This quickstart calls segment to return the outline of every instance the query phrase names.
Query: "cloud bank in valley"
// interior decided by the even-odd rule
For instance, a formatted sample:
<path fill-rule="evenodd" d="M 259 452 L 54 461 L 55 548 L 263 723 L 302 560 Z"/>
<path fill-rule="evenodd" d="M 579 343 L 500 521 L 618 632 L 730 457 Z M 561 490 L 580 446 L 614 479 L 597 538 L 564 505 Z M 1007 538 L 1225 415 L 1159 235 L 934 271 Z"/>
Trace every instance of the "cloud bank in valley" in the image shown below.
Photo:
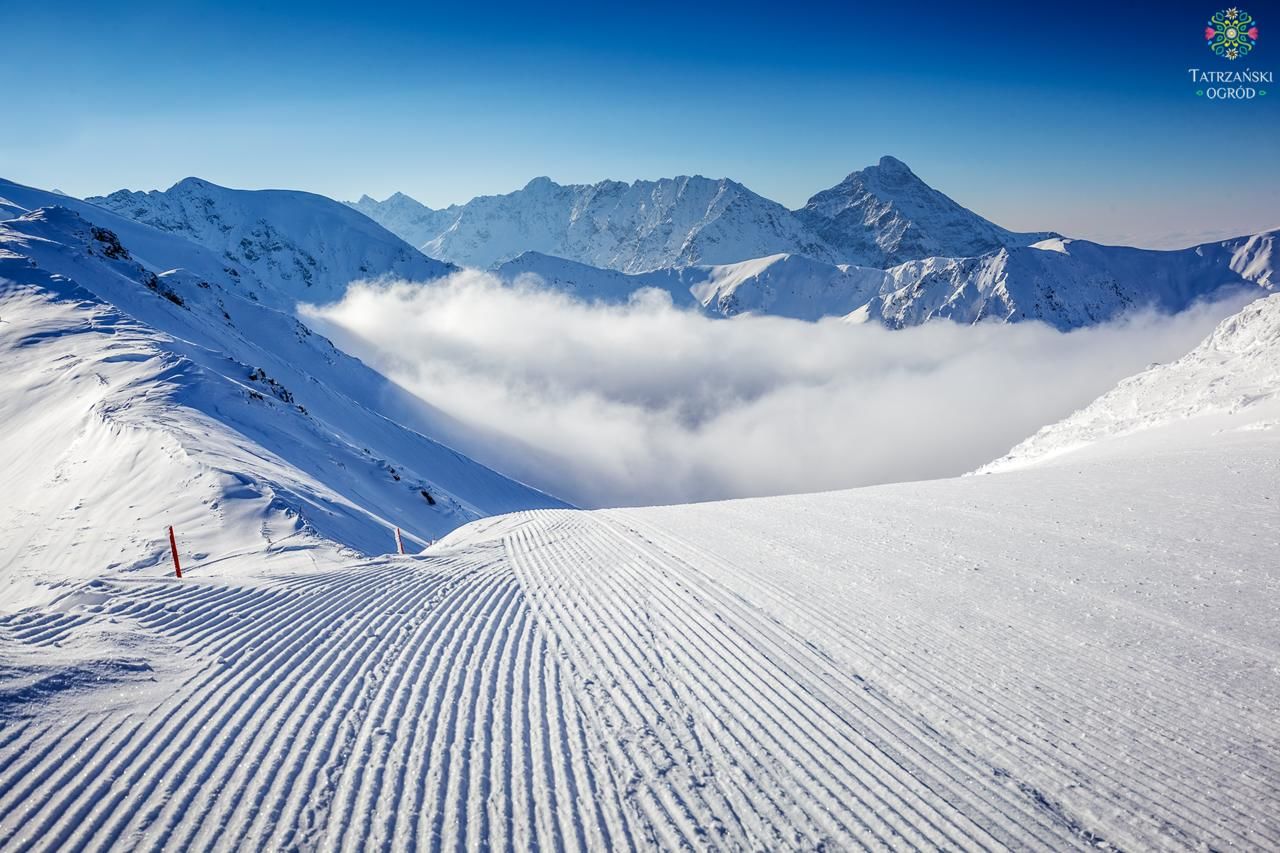
<path fill-rule="evenodd" d="M 1151 362 L 1173 359 L 1191 348 L 1243 300 L 1201 306 L 1173 317 L 1145 314 L 1107 325 L 1064 333 L 1039 324 L 961 326 L 944 321 L 899 331 L 828 320 L 812 323 L 769 317 L 713 318 L 673 308 L 667 295 L 647 290 L 620 307 L 582 303 L 527 278 L 513 287 L 481 272 L 465 271 L 433 283 L 357 283 L 338 304 L 300 309 L 309 322 L 465 427 L 443 438 L 484 463 L 581 506 L 635 505 L 799 492 L 956 475 L 990 461 L 1044 425 L 1064 416 Z"/>

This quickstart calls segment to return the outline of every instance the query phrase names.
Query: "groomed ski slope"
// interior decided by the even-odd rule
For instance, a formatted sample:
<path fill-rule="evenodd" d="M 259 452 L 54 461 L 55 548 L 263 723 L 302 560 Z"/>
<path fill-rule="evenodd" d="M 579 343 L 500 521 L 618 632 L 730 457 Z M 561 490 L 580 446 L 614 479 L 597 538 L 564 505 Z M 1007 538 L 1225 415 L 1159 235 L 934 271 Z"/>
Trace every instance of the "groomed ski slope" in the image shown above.
<path fill-rule="evenodd" d="M 1161 430 L 1014 473 L 805 496 L 629 511 L 535 511 L 472 523 L 421 555 L 265 577 L 249 565 L 191 566 L 186 579 L 97 579 L 53 605 L 4 618 L 7 663 L 0 693 L 0 849 L 71 849 L 816 848 L 1273 848 L 1280 844 L 1280 599 L 1277 582 L 1280 435 L 1275 428 L 1230 429 L 1212 435 Z"/>
<path fill-rule="evenodd" d="M 822 494 L 621 511 L 538 510 L 473 521 L 419 555 L 352 562 L 338 550 L 315 549 L 305 562 L 249 552 L 191 560 L 181 581 L 151 572 L 46 579 L 63 590 L 55 600 L 0 616 L 0 849 L 994 849 L 1272 849 L 1280 847 L 1280 512 L 1280 295 L 1252 303 L 1185 357 L 1137 376 L 1010 454 L 1003 473 Z"/>

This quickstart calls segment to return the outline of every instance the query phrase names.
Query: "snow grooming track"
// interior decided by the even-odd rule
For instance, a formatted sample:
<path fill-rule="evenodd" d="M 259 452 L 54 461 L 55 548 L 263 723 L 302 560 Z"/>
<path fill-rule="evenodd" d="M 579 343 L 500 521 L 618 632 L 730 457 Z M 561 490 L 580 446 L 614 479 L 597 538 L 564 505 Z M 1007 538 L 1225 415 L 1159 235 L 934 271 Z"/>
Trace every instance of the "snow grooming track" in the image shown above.
<path fill-rule="evenodd" d="M 1248 587 L 1269 585 L 1267 573 L 1246 573 L 1268 549 L 1267 502 L 1259 499 L 1233 508 L 1252 542 L 1197 538 L 1190 516 L 1214 502 L 1213 494 L 1186 488 L 1206 481 L 1205 459 L 1183 459 L 1169 469 L 1178 487 L 1166 493 L 1150 470 L 1139 475 L 1153 493 L 1131 497 L 1130 514 L 1162 507 L 1178 557 L 1157 564 L 1134 542 L 1117 551 L 1131 520 L 1090 521 L 1108 493 L 1093 494 L 1073 470 L 1073 489 L 1007 480 L 926 484 L 923 495 L 951 506 L 940 530 L 964 532 L 923 547 L 905 527 L 901 545 L 883 534 L 887 519 L 928 517 L 939 505 L 913 498 L 910 486 L 764 501 L 782 520 L 763 523 L 762 501 L 585 513 L 540 510 L 505 535 L 512 561 L 534 608 L 555 633 L 616 776 L 627 780 L 626 801 L 643 815 L 647 842 L 658 847 L 1108 848 L 1273 848 L 1280 845 L 1280 747 L 1272 730 L 1280 664 L 1273 623 L 1251 643 L 1217 636 L 1224 615 L 1245 630 L 1267 624 L 1275 599 Z M 1042 575 L 1009 553 L 974 569 L 956 557 L 977 541 L 989 551 L 1017 509 L 1044 520 L 1025 533 L 1060 565 Z M 1152 599 L 1149 574 L 1158 565 L 1170 587 L 1170 602 Z M 1200 586 L 1202 603 L 1183 617 L 1188 576 Z M 1266 495 L 1266 470 L 1241 483 L 1242 494 Z M 1045 494 L 1059 494 L 1057 509 L 1024 502 Z M 683 528 L 715 543 L 715 551 L 673 531 Z M 1204 579 L 1226 574 L 1241 580 L 1204 586 Z M 1125 600 L 1125 580 L 1139 597 Z"/>
<path fill-rule="evenodd" d="M 219 577 L 99 579 L 73 588 L 55 602 L 0 619 L 0 849 L 512 850 L 539 849 L 1280 849 L 1280 607 L 1272 561 L 1280 543 L 1275 511 L 1280 431 L 1252 429 L 1185 446 L 1179 432 L 1120 463 L 1111 451 L 1008 474 L 766 499 L 596 512 L 538 510 L 481 520 L 456 531 L 424 553 L 290 573 L 262 569 L 253 555 L 218 564 Z"/>
<path fill-rule="evenodd" d="M 629 847 L 626 819 L 593 794 L 614 789 L 583 756 L 585 734 L 562 674 L 495 542 L 454 558 L 397 560 L 244 586 L 184 581 L 98 581 L 87 613 L 135 626 L 144 636 L 174 648 L 185 666 L 174 687 L 120 708 L 0 720 L 0 849 L 381 849 Z M 9 619 L 4 634 L 32 644 L 48 641 L 26 615 Z"/>
<path fill-rule="evenodd" d="M 646 819 L 649 843 L 668 850 L 679 846 L 816 848 L 826 845 L 892 848 L 985 847 L 998 840 L 931 792 L 894 753 L 860 735 L 824 682 L 834 678 L 816 653 L 745 605 L 698 581 L 688 565 L 673 564 L 668 555 L 640 547 L 597 513 L 587 528 L 580 513 L 539 512 L 507 538 L 513 561 L 537 609 L 562 628 L 561 642 L 600 726 L 612 736 L 615 773 L 630 777 L 628 793 Z M 1009 843 L 1046 842 L 1046 838 L 1025 834 L 998 839 Z M 627 684 L 615 676 L 621 672 L 639 674 Z M 615 689 L 592 690 L 596 683 Z"/>

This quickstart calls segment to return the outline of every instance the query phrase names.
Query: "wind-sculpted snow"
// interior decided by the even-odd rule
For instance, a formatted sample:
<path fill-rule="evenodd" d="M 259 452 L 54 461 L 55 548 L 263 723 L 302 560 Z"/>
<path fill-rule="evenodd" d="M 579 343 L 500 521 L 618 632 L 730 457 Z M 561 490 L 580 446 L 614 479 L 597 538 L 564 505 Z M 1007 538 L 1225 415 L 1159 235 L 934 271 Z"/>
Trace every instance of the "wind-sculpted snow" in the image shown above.
<path fill-rule="evenodd" d="M 1116 438 L 1163 427 L 1173 427 L 1194 437 L 1243 430 L 1271 430 L 1280 428 L 1280 294 L 1256 301 L 1221 323 L 1203 343 L 1175 362 L 1156 366 L 1120 382 L 1118 386 L 1061 422 L 1046 427 L 1011 450 L 1007 455 L 981 468 L 982 473 L 1010 470 L 1056 458 Z"/>
<path fill-rule="evenodd" d="M 250 555 L 176 579 L 102 579 L 71 591 L 53 606 L 11 615 L 0 623 L 6 677 L 0 688 L 0 846 L 12 850 L 116 847 L 132 849 L 855 849 L 1268 849 L 1280 844 L 1280 747 L 1273 720 L 1280 693 L 1280 613 L 1265 569 L 1279 543 L 1274 503 L 1280 432 L 1254 431 L 1173 454 L 1159 446 L 1080 466 L 826 494 L 630 511 L 540 511 L 475 522 L 418 556 L 264 575 Z M 1250 459 L 1224 478 L 1224 462 Z"/>

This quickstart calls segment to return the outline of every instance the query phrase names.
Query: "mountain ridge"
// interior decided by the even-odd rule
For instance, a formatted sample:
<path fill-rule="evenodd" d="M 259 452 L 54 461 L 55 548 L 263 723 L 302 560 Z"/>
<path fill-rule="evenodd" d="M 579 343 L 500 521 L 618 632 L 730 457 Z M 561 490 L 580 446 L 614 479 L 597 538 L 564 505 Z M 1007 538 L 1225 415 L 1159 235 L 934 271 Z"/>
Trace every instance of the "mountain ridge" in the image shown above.
<path fill-rule="evenodd" d="M 427 257 L 374 221 L 348 206 L 317 194 L 292 190 L 238 190 L 191 176 L 178 181 L 167 190 L 139 191 L 120 190 L 107 196 L 91 197 L 86 202 L 161 231 L 175 234 L 215 252 L 244 272 L 259 286 L 250 291 L 284 309 L 298 301 L 327 302 L 340 298 L 351 280 L 388 274 L 421 281 L 450 273 L 455 267 Z"/>
<path fill-rule="evenodd" d="M 399 191 L 380 203 L 366 195 L 351 205 L 430 254 L 465 266 L 490 268 L 530 250 L 632 274 L 667 267 L 732 263 L 780 253 L 805 255 L 821 262 L 883 267 L 914 258 L 945 254 L 974 253 L 1056 236 L 1051 232 L 1019 233 L 997 226 L 925 184 L 901 160 L 888 156 L 810 198 L 796 211 L 757 194 L 734 179 L 684 175 L 629 183 L 608 179 L 592 184 L 559 184 L 544 175 L 534 178 L 519 190 L 500 195 L 479 196 L 466 203 L 434 211 Z"/>
<path fill-rule="evenodd" d="M 851 322 L 875 322 L 895 329 L 943 319 L 960 323 L 1041 321 L 1063 331 L 1115 320 L 1129 312 L 1150 309 L 1172 314 L 1231 289 L 1262 295 L 1280 286 L 1275 266 L 1278 230 L 1172 251 L 1116 247 L 1056 237 L 1025 247 L 1001 248 L 978 257 L 932 257 L 883 269 L 820 262 L 803 255 L 780 254 L 723 265 L 698 265 L 628 275 L 530 251 L 493 269 L 505 281 L 536 274 L 547 286 L 585 300 L 624 303 L 643 288 L 655 288 L 669 294 L 674 304 L 725 318 L 753 312 L 809 321 L 841 316 Z"/>
<path fill-rule="evenodd" d="M 499 474 L 430 437 L 447 420 L 279 307 L 242 270 L 203 246 L 83 202 L 0 180 L 0 197 L 7 200 L 0 228 L 0 298 L 4 305 L 0 357 L 5 366 L 0 405 L 12 441 L 5 444 L 4 469 L 33 487 L 41 500 L 3 508 L 61 546 L 47 558 L 73 576 L 90 555 L 122 571 L 148 571 L 162 565 L 164 523 L 178 524 L 190 553 L 216 555 L 243 549 L 306 554 L 317 550 L 375 554 L 393 551 L 392 526 L 403 527 L 406 538 L 424 544 L 463 523 L 497 512 L 533 506 L 558 507 L 565 503 Z M 0 548 L 0 565 L 10 559 L 9 549 L 29 546 L 21 537 Z M 121 489 L 131 492 L 128 506 L 112 497 Z"/>

